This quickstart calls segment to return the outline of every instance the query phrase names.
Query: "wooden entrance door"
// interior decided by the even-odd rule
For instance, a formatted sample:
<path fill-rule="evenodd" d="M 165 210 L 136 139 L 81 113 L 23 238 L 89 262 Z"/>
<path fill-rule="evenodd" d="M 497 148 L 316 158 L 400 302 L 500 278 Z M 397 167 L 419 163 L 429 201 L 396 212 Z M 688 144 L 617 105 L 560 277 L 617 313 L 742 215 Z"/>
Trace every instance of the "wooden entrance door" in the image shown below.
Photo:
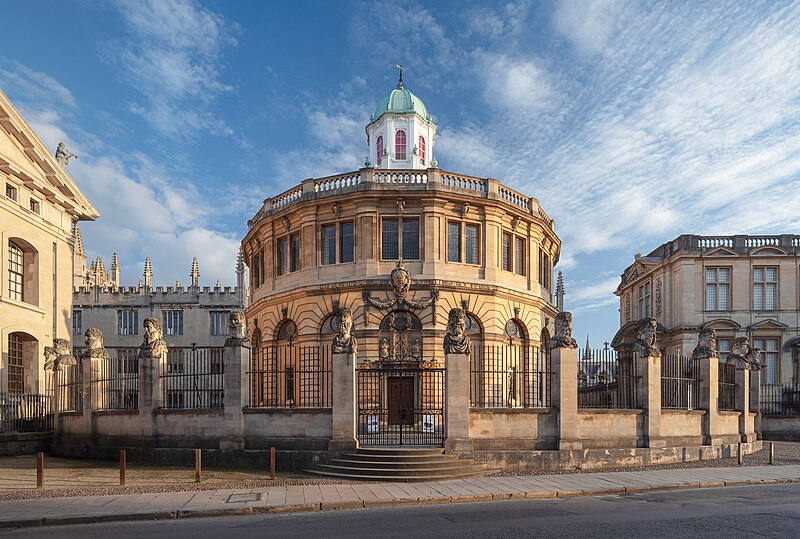
<path fill-rule="evenodd" d="M 387 377 L 388 387 L 388 425 L 414 425 L 414 377 L 395 377 Z"/>

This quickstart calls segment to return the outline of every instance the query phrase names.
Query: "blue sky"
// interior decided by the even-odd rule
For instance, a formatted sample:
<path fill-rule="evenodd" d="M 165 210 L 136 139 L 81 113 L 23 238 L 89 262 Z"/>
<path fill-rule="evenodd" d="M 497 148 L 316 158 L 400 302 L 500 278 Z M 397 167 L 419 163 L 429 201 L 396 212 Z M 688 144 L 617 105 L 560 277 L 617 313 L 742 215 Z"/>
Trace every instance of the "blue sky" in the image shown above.
<path fill-rule="evenodd" d="M 376 101 L 395 85 L 395 62 L 404 64 L 407 87 L 424 100 L 439 129 L 435 154 L 442 169 L 497 179 L 537 198 L 553 218 L 563 243 L 561 264 L 567 288 L 566 307 L 575 313 L 575 336 L 582 342 L 588 332 L 597 346 L 618 328 L 618 302 L 612 293 L 637 250 L 645 253 L 680 234 L 798 233 L 800 215 L 800 5 L 796 2 L 635 2 L 572 0 L 557 2 L 210 2 L 151 0 L 99 2 L 4 2 L 0 52 L 0 86 L 51 149 L 62 139 L 80 158 L 67 169 L 103 215 L 100 221 L 82 225 L 89 258 L 119 252 L 126 284 L 138 283 L 145 255 L 151 256 L 157 284 L 187 283 L 192 255 L 199 258 L 202 283 L 233 285 L 235 254 L 249 219 L 264 199 L 306 178 L 357 169 L 367 157 L 363 130 Z"/>

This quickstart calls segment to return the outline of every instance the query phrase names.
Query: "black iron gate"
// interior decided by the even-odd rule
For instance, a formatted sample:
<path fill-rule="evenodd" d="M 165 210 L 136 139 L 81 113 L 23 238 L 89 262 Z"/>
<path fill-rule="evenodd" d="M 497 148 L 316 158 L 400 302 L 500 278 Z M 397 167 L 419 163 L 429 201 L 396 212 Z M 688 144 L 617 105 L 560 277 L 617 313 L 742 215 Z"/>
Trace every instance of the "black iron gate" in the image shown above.
<path fill-rule="evenodd" d="M 443 445 L 445 434 L 444 404 L 445 400 L 445 368 L 427 368 L 417 365 L 410 367 L 378 363 L 364 364 L 357 369 L 358 415 L 358 438 L 361 446 L 388 445 Z"/>

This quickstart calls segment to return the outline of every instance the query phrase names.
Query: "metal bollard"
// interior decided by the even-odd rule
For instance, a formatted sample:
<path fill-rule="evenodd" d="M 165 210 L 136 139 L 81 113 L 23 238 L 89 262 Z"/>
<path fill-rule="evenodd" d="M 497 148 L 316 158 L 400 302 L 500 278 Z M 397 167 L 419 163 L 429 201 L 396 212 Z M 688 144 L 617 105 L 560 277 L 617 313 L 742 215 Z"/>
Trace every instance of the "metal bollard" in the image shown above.
<path fill-rule="evenodd" d="M 119 476 L 120 474 L 119 480 L 120 486 L 125 487 L 126 485 L 126 450 L 120 450 L 120 454 L 119 456 L 120 460 L 119 465 Z"/>
<path fill-rule="evenodd" d="M 770 451 L 769 464 L 771 465 L 775 465 L 774 442 L 770 442 Z"/>
<path fill-rule="evenodd" d="M 195 482 L 200 484 L 201 480 L 201 449 L 195 449 Z"/>
<path fill-rule="evenodd" d="M 740 441 L 738 444 L 738 465 L 742 465 L 743 463 L 743 449 L 742 444 Z"/>
<path fill-rule="evenodd" d="M 37 467 L 37 489 L 44 489 L 44 453 L 40 452 L 37 455 L 37 461 L 36 459 Z"/>
<path fill-rule="evenodd" d="M 275 479 L 275 460 L 276 452 L 275 447 L 271 447 L 270 450 L 270 479 L 273 480 Z"/>

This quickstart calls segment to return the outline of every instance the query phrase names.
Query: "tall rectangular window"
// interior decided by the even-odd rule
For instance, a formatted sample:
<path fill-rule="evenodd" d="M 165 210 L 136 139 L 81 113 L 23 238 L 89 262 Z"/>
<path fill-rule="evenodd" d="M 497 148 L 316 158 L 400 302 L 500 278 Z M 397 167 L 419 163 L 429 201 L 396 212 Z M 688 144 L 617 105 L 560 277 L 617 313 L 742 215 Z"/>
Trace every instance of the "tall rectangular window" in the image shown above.
<path fill-rule="evenodd" d="M 468 264 L 480 264 L 480 252 L 479 229 L 479 225 L 467 224 L 465 227 L 465 262 Z"/>
<path fill-rule="evenodd" d="M 82 310 L 72 310 L 72 329 L 73 329 L 72 333 L 77 336 L 82 334 Z"/>
<path fill-rule="evenodd" d="M 288 238 L 283 238 L 278 240 L 277 245 L 277 272 L 279 276 L 287 274 L 289 265 L 289 245 Z"/>
<path fill-rule="evenodd" d="M 408 157 L 406 155 L 407 147 L 406 132 L 403 130 L 396 131 L 395 144 L 395 159 L 400 160 L 404 160 Z"/>
<path fill-rule="evenodd" d="M 14 185 L 7 183 L 6 186 L 6 192 L 5 190 L 6 197 L 15 201 L 17 201 L 18 193 L 17 189 Z"/>
<path fill-rule="evenodd" d="M 264 265 L 264 250 L 260 249 L 253 257 L 252 266 L 252 271 L 253 287 L 257 288 L 263 284 L 265 280 Z"/>
<path fill-rule="evenodd" d="M 406 260 L 419 260 L 419 220 L 414 218 L 405 218 L 401 220 L 402 247 L 403 259 Z"/>
<path fill-rule="evenodd" d="M 29 202 L 30 209 L 33 213 L 40 214 L 41 212 L 41 206 L 39 201 L 34 198 L 30 197 Z"/>
<path fill-rule="evenodd" d="M 638 293 L 639 315 L 640 318 L 650 318 L 652 314 L 651 305 L 651 284 L 648 282 L 638 287 Z"/>
<path fill-rule="evenodd" d="M 777 383 L 779 379 L 779 343 L 778 339 L 772 339 L 766 338 L 762 339 L 756 338 L 753 341 L 753 347 L 761 350 L 761 361 L 767 366 L 763 369 L 766 371 L 762 376 L 762 380 L 769 384 Z"/>
<path fill-rule="evenodd" d="M 294 234 L 290 236 L 290 253 L 291 257 L 290 262 L 290 271 L 292 272 L 300 270 L 300 234 Z"/>
<path fill-rule="evenodd" d="M 138 311 L 133 309 L 121 309 L 117 311 L 118 325 L 118 335 L 138 335 Z"/>
<path fill-rule="evenodd" d="M 8 247 L 8 297 L 15 300 L 24 301 L 24 290 L 23 286 L 24 280 L 24 254 L 21 248 L 9 240 Z"/>
<path fill-rule="evenodd" d="M 508 271 L 512 271 L 512 255 L 511 251 L 512 239 L 511 235 L 507 233 L 502 233 L 501 250 L 501 266 L 503 270 Z"/>
<path fill-rule="evenodd" d="M 707 311 L 726 311 L 730 309 L 729 300 L 730 297 L 731 271 L 730 267 L 706 267 L 705 272 L 705 306 Z"/>
<path fill-rule="evenodd" d="M 164 334 L 169 335 L 183 335 L 183 310 L 166 310 L 162 312 Z"/>
<path fill-rule="evenodd" d="M 336 225 L 323 225 L 321 230 L 322 240 L 322 264 L 327 265 L 336 263 Z"/>
<path fill-rule="evenodd" d="M 539 282 L 542 287 L 548 290 L 551 290 L 552 267 L 551 268 L 550 255 L 540 248 L 539 255 Z"/>
<path fill-rule="evenodd" d="M 23 352 L 23 339 L 18 335 L 14 333 L 10 333 L 8 339 L 8 393 L 19 394 L 24 393 L 24 375 Z"/>
<path fill-rule="evenodd" d="M 773 266 L 755 266 L 753 272 L 753 306 L 754 310 L 773 310 L 777 309 L 778 268 Z"/>
<path fill-rule="evenodd" d="M 230 311 L 209 311 L 210 321 L 210 335 L 214 336 L 225 335 L 229 334 L 229 321 Z"/>
<path fill-rule="evenodd" d="M 448 222 L 447 244 L 448 262 L 461 262 L 461 222 Z"/>
<path fill-rule="evenodd" d="M 354 222 L 345 222 L 340 224 L 340 233 L 339 246 L 340 248 L 339 261 L 344 263 L 354 262 Z"/>
<path fill-rule="evenodd" d="M 525 246 L 524 239 L 516 237 L 514 240 L 514 272 L 520 275 L 525 275 Z"/>
<path fill-rule="evenodd" d="M 382 236 L 381 240 L 382 254 L 382 259 L 387 260 L 397 260 L 399 257 L 399 219 L 383 219 L 382 224 Z"/>

